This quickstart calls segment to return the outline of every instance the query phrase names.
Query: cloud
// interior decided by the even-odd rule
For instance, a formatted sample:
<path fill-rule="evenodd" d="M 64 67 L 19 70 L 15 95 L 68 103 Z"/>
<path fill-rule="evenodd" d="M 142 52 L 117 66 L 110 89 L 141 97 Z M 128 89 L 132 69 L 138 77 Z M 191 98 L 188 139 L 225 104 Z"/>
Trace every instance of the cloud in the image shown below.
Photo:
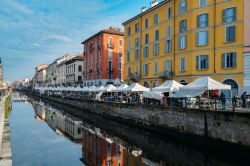
<path fill-rule="evenodd" d="M 51 41 L 62 42 L 69 43 L 71 40 L 69 37 L 61 35 L 53 34 L 55 35 L 51 35 L 45 38 L 45 40 Z"/>
<path fill-rule="evenodd" d="M 8 10 L 10 11 L 17 12 L 22 14 L 29 15 L 33 14 L 33 11 L 26 6 L 16 1 L 12 0 L 2 0 L 2 7 L 3 7 Z"/>

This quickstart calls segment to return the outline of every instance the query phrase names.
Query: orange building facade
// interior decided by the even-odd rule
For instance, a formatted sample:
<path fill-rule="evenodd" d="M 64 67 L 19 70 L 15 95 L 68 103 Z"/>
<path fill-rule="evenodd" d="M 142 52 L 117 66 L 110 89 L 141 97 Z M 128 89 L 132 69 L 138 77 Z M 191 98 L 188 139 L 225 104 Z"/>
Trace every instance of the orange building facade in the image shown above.
<path fill-rule="evenodd" d="M 84 51 L 83 70 L 83 85 L 86 86 L 96 85 L 97 86 L 103 85 L 114 82 L 117 78 L 123 80 L 123 68 L 124 54 L 123 56 L 124 48 L 124 34 L 119 28 L 112 28 L 101 30 L 101 31 L 82 42 Z"/>

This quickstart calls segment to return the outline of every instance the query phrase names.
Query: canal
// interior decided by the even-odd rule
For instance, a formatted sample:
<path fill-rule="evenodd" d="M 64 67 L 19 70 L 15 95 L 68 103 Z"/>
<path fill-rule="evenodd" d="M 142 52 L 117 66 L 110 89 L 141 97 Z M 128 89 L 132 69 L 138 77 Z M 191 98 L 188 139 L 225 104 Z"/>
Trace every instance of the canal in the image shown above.
<path fill-rule="evenodd" d="M 247 159 L 243 159 L 219 152 L 214 151 L 200 147 L 183 143 L 176 140 L 159 135 L 155 135 L 130 126 L 126 126 L 103 118 L 92 114 L 86 114 L 84 119 L 80 119 L 66 113 L 68 108 L 55 108 L 49 104 L 36 99 L 30 98 L 24 95 L 14 94 L 13 99 L 12 111 L 10 117 L 11 139 L 14 166 L 78 166 L 88 165 L 91 166 L 166 166 L 180 166 L 184 165 L 191 166 L 231 166 L 246 165 Z"/>

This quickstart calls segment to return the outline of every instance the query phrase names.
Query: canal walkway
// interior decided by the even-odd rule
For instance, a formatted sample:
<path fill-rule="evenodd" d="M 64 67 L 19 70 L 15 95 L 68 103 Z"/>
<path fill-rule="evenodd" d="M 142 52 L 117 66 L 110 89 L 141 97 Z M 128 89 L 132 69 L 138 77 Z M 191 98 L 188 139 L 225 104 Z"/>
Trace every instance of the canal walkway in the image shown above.
<path fill-rule="evenodd" d="M 0 103 L 0 165 L 3 166 L 11 166 L 12 164 L 12 154 L 10 140 L 10 131 L 8 119 L 5 118 L 6 113 L 5 103 L 6 100 L 8 95 L 2 97 Z"/>

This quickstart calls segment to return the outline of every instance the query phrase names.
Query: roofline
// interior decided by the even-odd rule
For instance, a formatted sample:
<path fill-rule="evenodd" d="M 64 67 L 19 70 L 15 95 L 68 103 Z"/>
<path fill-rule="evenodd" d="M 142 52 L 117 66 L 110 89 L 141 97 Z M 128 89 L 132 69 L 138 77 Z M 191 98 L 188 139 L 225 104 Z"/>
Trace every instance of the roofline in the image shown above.
<path fill-rule="evenodd" d="M 101 30 L 101 31 L 93 35 L 82 42 L 81 44 L 83 44 L 97 36 L 101 34 L 112 34 L 120 36 L 124 36 L 124 34 L 117 33 L 113 32 L 107 32 L 103 30 Z M 122 33 L 124 33 L 123 31 Z"/>
<path fill-rule="evenodd" d="M 141 17 L 141 16 L 145 15 L 150 12 L 156 9 L 169 2 L 173 0 L 164 0 L 162 1 L 155 6 L 153 7 L 151 7 L 145 11 L 141 13 L 126 21 L 121 24 L 124 26 L 132 21 L 136 20 L 136 19 Z"/>

